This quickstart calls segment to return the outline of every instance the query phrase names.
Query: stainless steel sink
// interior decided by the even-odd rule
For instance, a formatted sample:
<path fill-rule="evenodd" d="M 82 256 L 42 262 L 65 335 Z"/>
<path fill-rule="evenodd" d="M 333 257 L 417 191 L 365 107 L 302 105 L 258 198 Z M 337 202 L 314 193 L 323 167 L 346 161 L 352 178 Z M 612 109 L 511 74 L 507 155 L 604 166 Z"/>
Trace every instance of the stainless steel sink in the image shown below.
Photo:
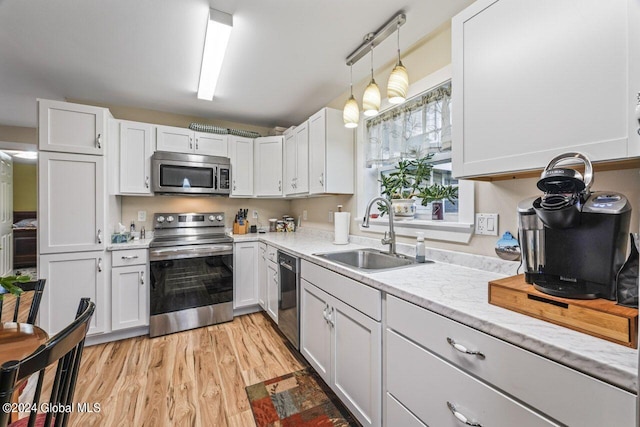
<path fill-rule="evenodd" d="M 336 263 L 363 270 L 385 270 L 412 266 L 418 264 L 414 258 L 402 255 L 393 255 L 374 249 L 367 248 L 347 251 L 324 253 L 316 253 L 315 255 Z"/>

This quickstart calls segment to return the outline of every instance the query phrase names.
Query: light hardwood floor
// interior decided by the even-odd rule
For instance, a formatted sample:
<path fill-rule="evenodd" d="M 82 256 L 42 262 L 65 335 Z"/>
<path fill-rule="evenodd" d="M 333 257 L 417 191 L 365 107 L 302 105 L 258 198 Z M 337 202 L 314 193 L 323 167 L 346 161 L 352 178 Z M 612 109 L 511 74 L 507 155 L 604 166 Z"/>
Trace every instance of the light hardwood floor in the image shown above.
<path fill-rule="evenodd" d="M 72 413 L 70 426 L 214 426 L 243 427 L 255 425 L 245 390 L 246 386 L 301 369 L 305 366 L 286 346 L 283 339 L 263 313 L 239 316 L 231 322 L 155 338 L 140 337 L 85 348 L 75 395 L 75 402 L 100 403 L 101 413 Z"/>

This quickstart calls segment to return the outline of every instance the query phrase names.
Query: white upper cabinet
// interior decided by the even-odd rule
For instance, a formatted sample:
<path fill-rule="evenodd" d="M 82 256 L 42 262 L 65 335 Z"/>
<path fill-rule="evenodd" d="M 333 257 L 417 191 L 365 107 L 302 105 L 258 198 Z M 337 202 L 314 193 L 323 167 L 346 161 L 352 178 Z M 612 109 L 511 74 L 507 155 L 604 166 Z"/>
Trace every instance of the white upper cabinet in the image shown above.
<path fill-rule="evenodd" d="M 542 168 L 556 155 L 569 151 L 581 151 L 594 161 L 623 159 L 640 155 L 640 137 L 634 111 L 640 86 L 640 58 L 637 54 L 640 44 L 640 4 L 635 0 L 596 1 L 545 0 L 530 2 L 511 0 L 479 0 L 459 14 L 452 20 L 453 160 L 453 174 L 459 177 L 473 177 Z"/>
<path fill-rule="evenodd" d="M 309 194 L 331 193 L 336 194 L 354 194 L 354 152 L 353 131 L 344 127 L 342 116 L 342 111 L 329 108 L 324 108 L 309 118 Z"/>
<path fill-rule="evenodd" d="M 231 165 L 231 178 L 232 180 L 231 197 L 252 197 L 254 192 L 253 185 L 254 153 L 254 140 L 250 138 L 231 136 L 229 143 L 229 150 Z"/>
<path fill-rule="evenodd" d="M 308 121 L 305 122 L 291 130 L 288 130 L 285 134 L 285 170 L 284 187 L 285 195 L 296 195 L 309 193 L 309 136 Z"/>
<path fill-rule="evenodd" d="M 282 196 L 283 162 L 282 156 L 283 136 L 257 137 L 254 142 L 254 172 L 254 188 L 256 196 Z"/>
<path fill-rule="evenodd" d="M 187 153 L 193 153 L 194 149 L 194 133 L 191 129 L 165 126 L 156 126 L 156 150 L 161 151 Z"/>
<path fill-rule="evenodd" d="M 105 229 L 105 196 L 104 157 L 87 155 L 47 152 L 40 152 L 38 160 L 38 211 L 39 215 L 38 244 L 40 254 L 103 250 L 111 232 Z"/>
<path fill-rule="evenodd" d="M 194 132 L 194 137 L 195 141 L 194 148 L 194 154 L 217 156 L 228 157 L 228 144 L 229 136 L 225 135 L 201 132 Z"/>
<path fill-rule="evenodd" d="M 177 152 L 181 153 L 207 155 L 229 157 L 228 148 L 229 136 L 203 132 L 195 132 L 190 129 L 166 126 L 157 126 L 156 136 L 157 140 L 157 151 Z"/>
<path fill-rule="evenodd" d="M 153 128 L 152 124 L 123 121 L 120 123 L 119 136 L 120 134 L 119 148 L 119 190 L 118 194 L 151 194 L 150 183 L 151 158 L 153 151 Z"/>
<path fill-rule="evenodd" d="M 38 100 L 39 150 L 98 155 L 104 155 L 106 138 L 105 132 L 106 128 L 106 120 L 109 114 L 107 109 L 92 106 L 42 99 Z"/>

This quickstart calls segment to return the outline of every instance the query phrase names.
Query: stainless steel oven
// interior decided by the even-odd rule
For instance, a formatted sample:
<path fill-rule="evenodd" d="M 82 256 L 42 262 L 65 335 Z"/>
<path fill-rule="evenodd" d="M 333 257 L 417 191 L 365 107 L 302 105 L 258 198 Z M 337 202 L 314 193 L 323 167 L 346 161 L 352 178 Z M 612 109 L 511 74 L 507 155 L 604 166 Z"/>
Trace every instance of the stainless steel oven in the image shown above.
<path fill-rule="evenodd" d="M 175 332 L 233 320 L 233 240 L 224 234 L 224 213 L 156 213 L 154 217 L 154 238 L 150 245 L 150 336 L 154 337 Z"/>
<path fill-rule="evenodd" d="M 209 156 L 179 153 L 161 152 L 155 152 L 152 157 L 152 188 L 154 193 L 165 194 L 171 194 L 176 193 L 181 194 L 202 195 L 206 194 L 219 195 L 230 195 L 231 170 L 229 158 L 214 156 Z"/>

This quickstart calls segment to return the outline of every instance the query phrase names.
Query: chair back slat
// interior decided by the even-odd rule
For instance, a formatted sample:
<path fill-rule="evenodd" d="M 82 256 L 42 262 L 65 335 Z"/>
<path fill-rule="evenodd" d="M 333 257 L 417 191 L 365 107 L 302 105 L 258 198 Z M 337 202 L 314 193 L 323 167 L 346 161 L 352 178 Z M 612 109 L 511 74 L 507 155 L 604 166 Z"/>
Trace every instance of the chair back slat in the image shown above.
<path fill-rule="evenodd" d="M 28 282 L 14 282 L 14 284 L 22 289 L 23 293 L 19 296 L 8 294 L 4 294 L 4 301 L 0 299 L 0 320 L 4 322 L 10 321 L 13 322 L 35 324 L 44 290 L 46 279 L 39 279 L 39 280 Z"/>

